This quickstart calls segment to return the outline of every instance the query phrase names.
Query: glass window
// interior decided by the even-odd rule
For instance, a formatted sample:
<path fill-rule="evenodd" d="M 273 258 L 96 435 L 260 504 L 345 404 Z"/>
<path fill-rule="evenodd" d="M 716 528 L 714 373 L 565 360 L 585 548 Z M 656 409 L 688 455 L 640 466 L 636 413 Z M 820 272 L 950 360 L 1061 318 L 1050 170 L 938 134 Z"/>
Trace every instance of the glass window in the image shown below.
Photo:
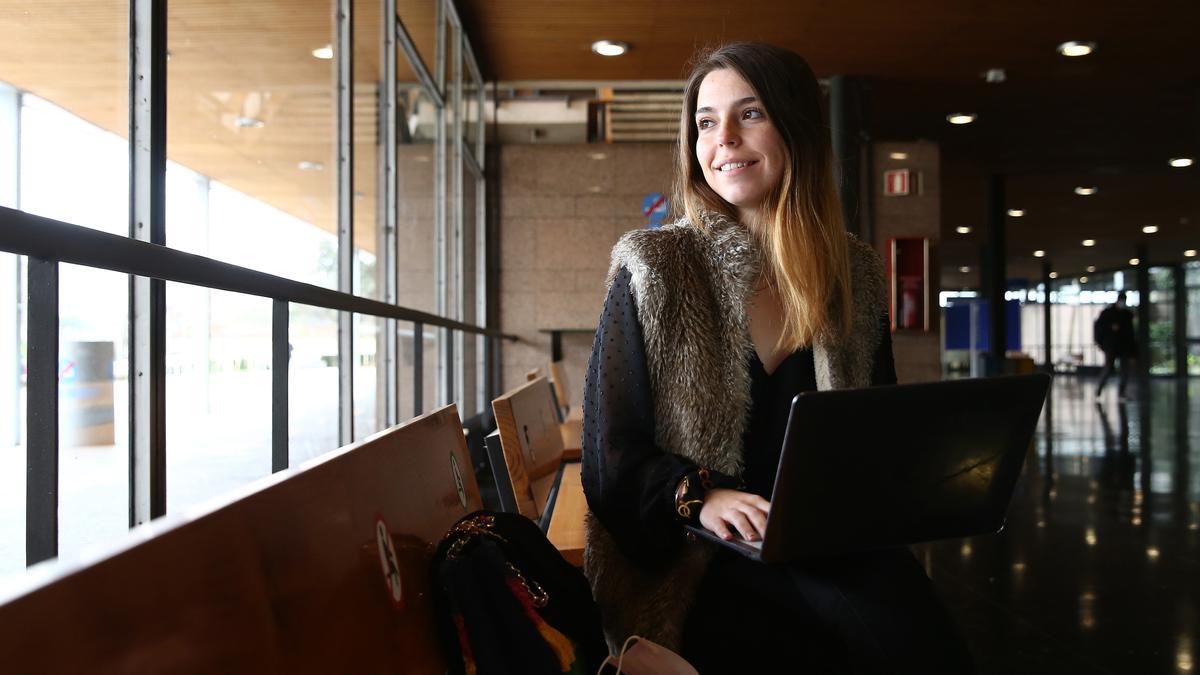
<path fill-rule="evenodd" d="M 54 103 L 30 94 L 22 95 L 19 153 L 20 157 L 20 208 L 25 211 L 65 222 L 127 236 L 129 229 L 128 206 L 128 144 L 124 136 L 104 129 Z M 71 199 L 63 199 L 64 190 L 70 190 Z M 69 156 L 73 161 L 62 161 Z"/>
<path fill-rule="evenodd" d="M 291 354 L 289 368 L 289 466 L 296 466 L 306 460 L 339 447 L 339 423 L 338 330 L 337 315 L 335 311 L 292 303 L 290 307 L 289 327 Z"/>
<path fill-rule="evenodd" d="M 1150 271 L 1150 372 L 1154 374 L 1174 374 L 1176 369 L 1175 356 L 1175 339 L 1174 300 L 1175 295 L 1174 284 L 1174 269 L 1167 267 L 1152 267 Z"/>
<path fill-rule="evenodd" d="M 166 381 L 167 509 L 169 513 L 226 492 L 271 472 L 271 299 L 174 283 L 167 283 L 167 377 Z"/>
<path fill-rule="evenodd" d="M 167 243 L 207 241 L 209 257 L 314 284 L 336 288 L 336 281 L 320 271 L 321 242 L 336 232 L 335 141 L 332 53 L 322 50 L 332 45 L 333 15 L 330 1 L 307 3 L 228 3 L 217 13 L 206 0 L 173 0 L 169 5 L 169 30 L 167 155 L 170 160 L 223 187 L 222 199 L 212 201 L 206 238 L 187 231 L 200 224 L 198 220 L 167 217 Z M 180 213 L 172 203 L 175 192 L 168 194 L 168 214 Z"/>
<path fill-rule="evenodd" d="M 418 54 L 436 84 L 438 76 L 436 69 L 436 50 L 437 32 L 436 28 L 437 6 L 442 0 L 397 0 L 396 5 L 399 18 L 413 42 Z M 415 71 L 402 56 L 397 70 L 399 82 L 417 82 Z"/>
<path fill-rule="evenodd" d="M 24 434 L 25 408 L 24 360 L 26 331 L 24 323 L 25 283 L 25 257 L 0 252 L 0 578 L 25 568 L 25 525 L 26 451 Z"/>
<path fill-rule="evenodd" d="M 23 9 L 7 2 L 0 28 L 0 83 L 7 83 L 7 95 L 0 95 L 0 129 L 4 128 L 19 97 L 22 116 L 20 139 L 6 133 L 0 141 L 0 155 L 9 147 L 17 151 L 23 186 L 19 208 L 28 212 L 107 231 L 127 233 L 128 171 L 128 60 L 129 8 L 127 0 L 89 0 L 83 12 L 80 3 L 63 0 L 42 0 Z M 70 188 L 73 199 L 62 199 L 64 189 Z M 0 170 L 0 181 L 4 180 L 6 168 Z"/>
<path fill-rule="evenodd" d="M 119 538 L 128 530 L 129 515 L 128 366 L 128 275 L 69 264 L 60 264 L 59 409 L 59 554 Z"/>

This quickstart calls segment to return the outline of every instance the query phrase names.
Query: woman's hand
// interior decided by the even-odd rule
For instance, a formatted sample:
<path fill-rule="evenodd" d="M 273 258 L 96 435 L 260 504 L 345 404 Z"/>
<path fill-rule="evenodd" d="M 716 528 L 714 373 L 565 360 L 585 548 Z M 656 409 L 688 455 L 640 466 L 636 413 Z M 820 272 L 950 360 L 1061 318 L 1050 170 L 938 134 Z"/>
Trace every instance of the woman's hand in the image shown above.
<path fill-rule="evenodd" d="M 736 530 L 745 541 L 760 541 L 765 530 L 770 503 L 758 495 L 735 490 L 718 488 L 708 491 L 699 518 L 701 525 L 726 541 L 733 539 L 732 530 Z"/>

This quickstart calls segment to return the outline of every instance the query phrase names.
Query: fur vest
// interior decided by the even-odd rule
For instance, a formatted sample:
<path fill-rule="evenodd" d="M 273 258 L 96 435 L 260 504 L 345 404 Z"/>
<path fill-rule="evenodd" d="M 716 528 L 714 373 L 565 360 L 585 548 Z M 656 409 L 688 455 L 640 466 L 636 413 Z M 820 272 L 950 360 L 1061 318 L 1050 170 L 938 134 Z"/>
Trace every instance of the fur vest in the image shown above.
<path fill-rule="evenodd" d="M 756 283 L 762 261 L 759 247 L 747 229 L 719 215 L 704 215 L 705 228 L 697 228 L 684 221 L 655 230 L 632 231 L 624 235 L 613 249 L 608 284 L 623 266 L 631 272 L 631 286 L 642 331 L 656 423 L 655 442 L 660 449 L 689 458 L 699 465 L 737 477 L 742 472 L 742 438 L 751 404 L 749 363 L 754 347 L 749 332 L 747 305 Z M 585 571 L 601 610 L 610 646 L 618 649 L 628 635 L 638 634 L 677 651 L 692 597 L 713 553 L 712 544 L 698 540 L 686 542 L 676 560 L 664 570 L 646 570 L 623 555 L 604 526 L 588 512 Z M 846 340 L 818 335 L 813 344 L 817 384 L 821 390 L 869 386 L 879 335 L 879 322 L 886 306 L 885 280 L 880 258 L 870 247 L 847 234 L 852 280 L 853 327 Z"/>

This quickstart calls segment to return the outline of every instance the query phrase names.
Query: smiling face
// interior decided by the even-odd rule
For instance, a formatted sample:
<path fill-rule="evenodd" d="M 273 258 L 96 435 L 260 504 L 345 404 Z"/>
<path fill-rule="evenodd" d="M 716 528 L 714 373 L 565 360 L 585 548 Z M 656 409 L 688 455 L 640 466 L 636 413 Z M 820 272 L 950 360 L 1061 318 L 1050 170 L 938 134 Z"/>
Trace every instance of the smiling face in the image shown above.
<path fill-rule="evenodd" d="M 767 115 L 764 106 L 751 86 L 734 69 L 722 68 L 709 73 L 699 85 L 694 122 L 697 130 L 695 154 L 707 183 L 718 195 L 737 208 L 739 220 L 747 225 L 756 223 L 763 200 L 780 182 L 788 159 L 783 138 Z"/>

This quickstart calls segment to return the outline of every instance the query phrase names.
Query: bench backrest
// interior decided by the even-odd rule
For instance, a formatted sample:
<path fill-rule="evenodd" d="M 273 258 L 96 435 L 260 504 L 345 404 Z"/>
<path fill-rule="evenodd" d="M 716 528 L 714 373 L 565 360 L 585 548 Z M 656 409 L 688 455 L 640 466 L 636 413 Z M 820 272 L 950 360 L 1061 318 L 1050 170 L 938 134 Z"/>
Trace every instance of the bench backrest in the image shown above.
<path fill-rule="evenodd" d="M 566 380 L 565 372 L 566 368 L 562 361 L 551 361 L 548 367 L 549 376 L 554 389 L 554 393 L 559 410 L 560 422 L 565 420 L 569 412 L 571 399 L 568 384 Z"/>
<path fill-rule="evenodd" d="M 436 633 L 427 571 L 433 547 L 458 518 L 482 507 L 456 408 L 449 406 L 297 467 L 267 478 L 197 514 L 171 515 L 138 529 L 120 550 L 86 561 L 56 560 L 30 569 L 15 589 L 0 590 L 0 661 L 5 672 L 22 673 L 231 673 L 445 673 L 446 667 Z M 393 553 L 380 553 L 388 546 L 381 522 L 390 530 Z"/>
<path fill-rule="evenodd" d="M 558 416 L 546 378 L 539 377 L 493 400 L 493 410 L 518 512 L 537 521 L 544 511 L 549 490 L 542 487 L 551 482 L 562 460 L 563 448 Z"/>

